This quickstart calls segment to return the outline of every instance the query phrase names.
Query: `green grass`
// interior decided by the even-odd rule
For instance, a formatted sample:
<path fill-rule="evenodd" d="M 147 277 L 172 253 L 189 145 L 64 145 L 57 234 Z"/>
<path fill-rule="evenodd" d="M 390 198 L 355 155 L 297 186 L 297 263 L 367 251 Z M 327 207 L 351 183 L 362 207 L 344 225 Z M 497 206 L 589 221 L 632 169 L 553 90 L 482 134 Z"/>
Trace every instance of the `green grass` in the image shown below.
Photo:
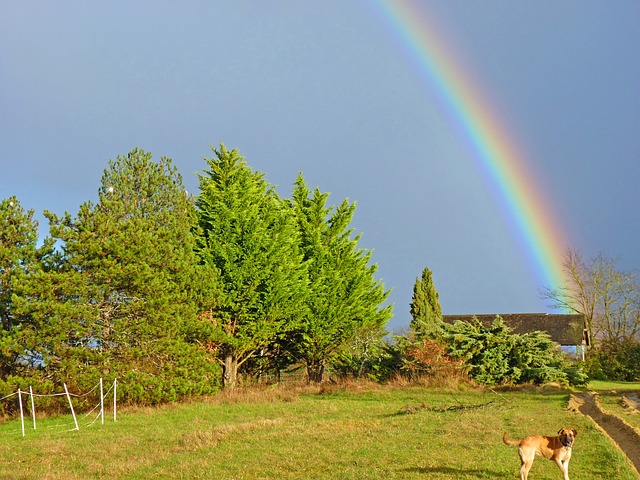
<path fill-rule="evenodd" d="M 597 391 L 608 391 L 612 390 L 621 391 L 636 391 L 640 390 L 640 382 L 631 382 L 609 381 L 591 380 L 587 386 L 586 390 Z"/>
<path fill-rule="evenodd" d="M 570 467 L 572 477 L 583 479 L 636 479 L 625 458 L 586 418 L 565 409 L 569 393 L 559 390 L 532 390 L 528 392 L 448 391 L 410 387 L 402 389 L 378 388 L 356 392 L 337 390 L 322 394 L 313 393 L 293 394 L 274 390 L 271 394 L 232 401 L 195 402 L 152 409 L 131 409 L 119 413 L 118 421 L 66 433 L 62 424 L 73 425 L 70 418 L 40 419 L 37 430 L 27 429 L 25 438 L 21 437 L 19 420 L 0 424 L 0 479 L 271 479 L 275 480 L 298 479 L 506 479 L 518 477 L 519 463 L 516 447 L 506 447 L 500 438 L 505 430 L 512 439 L 533 433 L 552 434 L 565 425 L 579 431 Z M 559 478 L 559 471 L 553 462 L 537 459 L 530 474 L 536 480 Z"/>

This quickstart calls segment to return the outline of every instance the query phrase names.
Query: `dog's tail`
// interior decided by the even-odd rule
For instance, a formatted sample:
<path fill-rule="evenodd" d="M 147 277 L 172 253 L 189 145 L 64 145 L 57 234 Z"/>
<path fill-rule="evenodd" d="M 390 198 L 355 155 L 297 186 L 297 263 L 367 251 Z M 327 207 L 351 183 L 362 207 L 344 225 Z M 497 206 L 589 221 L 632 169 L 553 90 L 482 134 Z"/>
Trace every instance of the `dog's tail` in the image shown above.
<path fill-rule="evenodd" d="M 503 441 L 506 445 L 515 446 L 520 444 L 520 441 L 518 440 L 509 440 L 506 432 L 504 432 L 503 437 Z"/>

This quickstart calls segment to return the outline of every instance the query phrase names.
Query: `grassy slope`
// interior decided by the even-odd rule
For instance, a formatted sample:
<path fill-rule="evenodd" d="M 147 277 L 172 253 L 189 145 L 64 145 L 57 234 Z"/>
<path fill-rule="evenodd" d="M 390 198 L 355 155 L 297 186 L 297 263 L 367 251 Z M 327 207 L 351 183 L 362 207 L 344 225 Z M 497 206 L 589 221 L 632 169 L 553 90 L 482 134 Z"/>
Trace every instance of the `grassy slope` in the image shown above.
<path fill-rule="evenodd" d="M 262 401 L 195 403 L 153 409 L 122 411 L 117 423 L 109 422 L 72 432 L 63 432 L 59 418 L 39 421 L 37 431 L 27 430 L 26 438 L 21 438 L 19 422 L 13 421 L 0 426 L 0 479 L 172 479 L 422 479 L 476 479 L 517 478 L 519 466 L 516 448 L 503 445 L 500 437 L 505 430 L 513 438 L 532 433 L 553 435 L 563 425 L 579 430 L 570 470 L 576 479 L 636 479 L 624 457 L 583 416 L 565 411 L 568 394 L 560 391 L 525 393 L 521 392 L 439 391 L 421 388 L 400 389 L 378 389 L 356 393 L 337 391 L 331 394 L 294 396 L 285 394 L 275 401 Z M 537 480 L 557 479 L 560 473 L 554 463 L 538 458 L 530 475 Z M 432 407 L 487 404 L 483 407 L 441 412 L 418 408 L 414 414 L 399 414 L 407 406 L 427 405 Z"/>

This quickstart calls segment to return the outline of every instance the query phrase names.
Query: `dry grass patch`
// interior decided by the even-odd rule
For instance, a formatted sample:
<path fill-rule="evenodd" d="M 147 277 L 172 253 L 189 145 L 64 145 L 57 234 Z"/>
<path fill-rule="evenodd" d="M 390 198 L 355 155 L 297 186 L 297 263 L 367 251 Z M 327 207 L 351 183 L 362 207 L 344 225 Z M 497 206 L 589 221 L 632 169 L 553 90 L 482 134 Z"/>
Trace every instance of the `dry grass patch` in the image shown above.
<path fill-rule="evenodd" d="M 217 426 L 213 429 L 209 430 L 197 428 L 194 431 L 183 434 L 180 443 L 182 449 L 188 451 L 193 451 L 204 448 L 217 446 L 219 442 L 233 435 L 240 435 L 250 433 L 260 429 L 270 428 L 283 423 L 282 419 L 272 419 L 260 418 L 254 421 L 245 423 L 221 425 Z"/>

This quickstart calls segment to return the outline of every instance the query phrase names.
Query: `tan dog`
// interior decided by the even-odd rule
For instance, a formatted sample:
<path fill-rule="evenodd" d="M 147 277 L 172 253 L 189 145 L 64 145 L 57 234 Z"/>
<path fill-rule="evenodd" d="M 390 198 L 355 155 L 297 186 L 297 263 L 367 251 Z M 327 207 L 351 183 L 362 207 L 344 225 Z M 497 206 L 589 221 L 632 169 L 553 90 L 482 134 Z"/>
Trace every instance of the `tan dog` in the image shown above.
<path fill-rule="evenodd" d="M 540 455 L 555 462 L 562 472 L 564 476 L 564 480 L 569 480 L 568 466 L 572 451 L 572 445 L 577 434 L 576 430 L 564 428 L 559 431 L 557 436 L 529 436 L 519 440 L 508 440 L 506 431 L 503 435 L 503 440 L 505 444 L 519 447 L 518 449 L 521 461 L 520 480 L 527 480 L 529 471 L 536 455 Z"/>

